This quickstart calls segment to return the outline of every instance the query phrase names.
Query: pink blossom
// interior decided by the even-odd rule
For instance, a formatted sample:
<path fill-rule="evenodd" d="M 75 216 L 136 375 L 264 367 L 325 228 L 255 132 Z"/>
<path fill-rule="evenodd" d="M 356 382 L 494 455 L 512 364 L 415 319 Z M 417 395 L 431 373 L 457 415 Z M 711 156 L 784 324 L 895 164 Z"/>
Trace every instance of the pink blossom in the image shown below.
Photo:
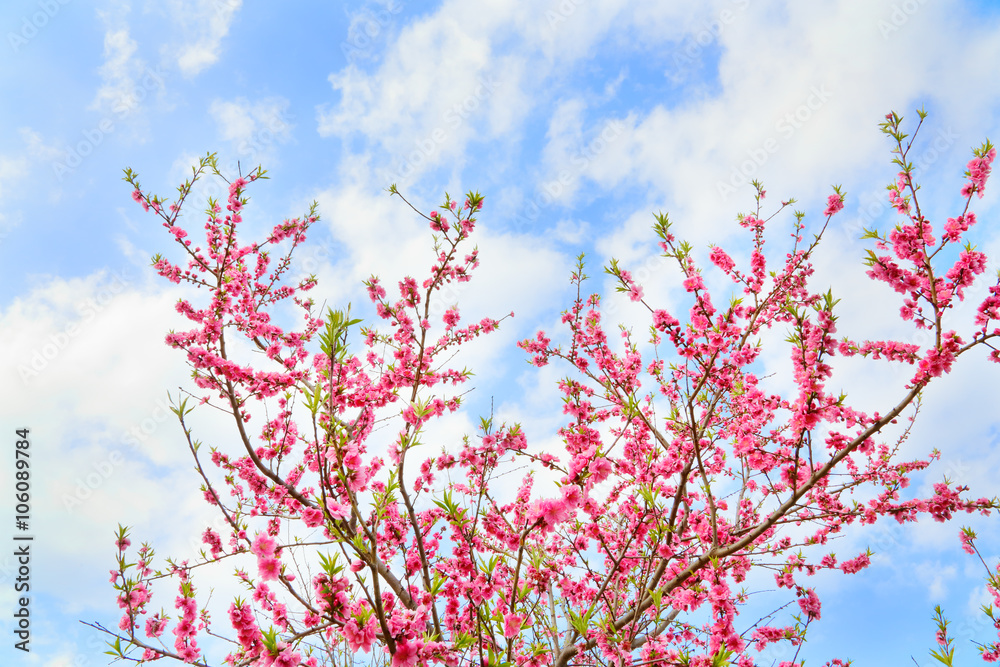
<path fill-rule="evenodd" d="M 683 286 L 686 291 L 690 292 L 694 292 L 697 290 L 701 290 L 705 288 L 702 278 L 698 273 L 690 276 L 683 281 Z"/>
<path fill-rule="evenodd" d="M 976 538 L 976 534 L 972 530 L 964 527 L 960 532 L 960 540 L 964 551 L 973 556 L 976 552 L 974 545 L 974 539 Z"/>
<path fill-rule="evenodd" d="M 350 505 L 337 502 L 332 499 L 328 499 L 326 504 L 327 510 L 331 517 L 335 519 L 343 519 L 350 516 L 351 510 Z"/>
<path fill-rule="evenodd" d="M 535 518 L 545 530 L 550 530 L 559 523 L 565 520 L 569 515 L 569 507 L 566 499 L 554 499 L 550 498 L 539 501 L 534 513 Z"/>
<path fill-rule="evenodd" d="M 823 216 L 827 217 L 832 216 L 844 208 L 844 196 L 839 194 L 831 194 L 828 198 L 828 204 Z"/>
<path fill-rule="evenodd" d="M 325 520 L 322 510 L 315 508 L 309 507 L 302 510 L 302 519 L 306 526 L 311 527 L 316 527 L 322 525 Z"/>
<path fill-rule="evenodd" d="M 655 328 L 660 331 L 666 331 L 666 328 L 678 326 L 679 324 L 678 320 L 672 316 L 667 311 L 661 310 L 656 310 L 653 314 L 653 319 Z"/>
<path fill-rule="evenodd" d="M 278 579 L 281 569 L 280 560 L 276 558 L 269 558 L 263 557 L 258 560 L 258 570 L 263 581 L 270 581 Z"/>
<path fill-rule="evenodd" d="M 731 258 L 723 249 L 717 246 L 713 246 L 710 256 L 710 261 L 722 270 L 727 273 L 731 272 L 735 265 L 734 261 Z"/>
<path fill-rule="evenodd" d="M 798 601 L 799 606 L 808 617 L 819 620 L 821 604 L 813 589 L 804 589 L 802 596 Z"/>
<path fill-rule="evenodd" d="M 396 650 L 392 657 L 392 667 L 411 667 L 417 663 L 421 644 L 418 640 L 405 640 L 397 641 Z"/>
<path fill-rule="evenodd" d="M 853 574 L 869 566 L 870 564 L 870 557 L 866 554 L 860 554 L 857 558 L 842 562 L 839 566 L 842 571 L 847 574 Z"/>
<path fill-rule="evenodd" d="M 167 625 L 166 619 L 157 614 L 147 619 L 145 626 L 145 631 L 148 638 L 157 638 L 161 636 Z"/>
<path fill-rule="evenodd" d="M 360 649 L 366 653 L 370 652 L 376 636 L 376 630 L 371 620 L 361 628 L 356 618 L 352 617 L 344 626 L 343 630 L 344 636 L 347 640 L 351 650 L 356 652 Z"/>
<path fill-rule="evenodd" d="M 236 179 L 230 184 L 229 189 L 229 196 L 232 197 L 236 194 L 237 191 L 245 188 L 248 182 L 243 178 L 241 177 Z"/>
<path fill-rule="evenodd" d="M 520 632 L 522 624 L 524 620 L 524 615 L 511 613 L 504 616 L 504 636 L 509 639 L 517 636 Z"/>
<path fill-rule="evenodd" d="M 209 545 L 212 558 L 216 558 L 220 555 L 222 548 L 221 540 L 218 534 L 209 528 L 206 528 L 203 534 L 202 539 L 203 542 Z"/>
<path fill-rule="evenodd" d="M 276 550 L 276 543 L 274 539 L 263 533 L 259 533 L 250 548 L 252 553 L 260 557 L 272 556 Z"/>
<path fill-rule="evenodd" d="M 991 165 L 996 155 L 996 151 L 993 147 L 991 150 L 980 157 L 974 157 L 968 164 L 966 173 L 969 178 L 969 182 L 962 190 L 963 196 L 970 196 L 973 192 L 978 193 L 979 198 L 984 197 L 985 184 L 991 172 Z"/>

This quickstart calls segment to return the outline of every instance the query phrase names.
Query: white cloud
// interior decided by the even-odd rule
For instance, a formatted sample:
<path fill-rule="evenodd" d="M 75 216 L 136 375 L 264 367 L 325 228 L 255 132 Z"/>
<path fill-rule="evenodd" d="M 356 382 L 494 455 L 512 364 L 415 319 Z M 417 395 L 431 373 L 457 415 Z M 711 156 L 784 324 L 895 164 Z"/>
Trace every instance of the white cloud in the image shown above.
<path fill-rule="evenodd" d="M 917 565 L 914 572 L 916 576 L 927 588 L 928 598 L 932 601 L 940 601 L 946 597 L 948 592 L 948 583 L 956 577 L 957 571 L 953 565 L 946 565 L 939 561 L 927 561 Z"/>
<path fill-rule="evenodd" d="M 451 161 L 458 169 L 464 162 L 464 148 L 472 141 L 516 134 L 530 104 L 521 84 L 524 75 L 524 58 L 513 53 L 497 54 L 491 42 L 491 32 L 509 29 L 511 9 L 502 3 L 485 6 L 446 6 L 431 16 L 416 21 L 402 29 L 374 76 L 352 64 L 329 77 L 340 98 L 338 104 L 318 109 L 318 128 L 321 136 L 351 137 L 360 134 L 373 146 L 388 153 L 376 167 L 399 174 L 421 173 L 429 166 Z"/>
<path fill-rule="evenodd" d="M 363 169 L 336 188 L 320 192 L 316 198 L 335 240 L 324 255 L 330 260 L 316 272 L 331 303 L 346 302 L 352 293 L 360 292 L 360 283 L 373 274 L 379 275 L 391 297 L 397 282 L 408 274 L 421 281 L 434 262 L 429 224 L 398 198 L 362 185 L 369 174 Z M 469 283 L 453 284 L 447 288 L 449 294 L 466 305 L 463 314 L 466 318 L 499 317 L 515 309 L 521 317 L 536 312 L 551 301 L 554 291 L 560 289 L 569 273 L 569 258 L 531 237 L 499 234 L 494 231 L 492 205 L 487 201 L 472 243 L 479 246 L 481 265 Z M 413 204 L 427 213 L 436 208 L 436 204 L 417 200 Z M 388 237 L 393 240 L 389 247 L 385 242 Z"/>
<path fill-rule="evenodd" d="M 219 59 L 223 41 L 228 34 L 235 16 L 242 6 L 242 0 L 172 0 L 166 7 L 171 19 L 178 25 L 185 40 L 182 44 L 164 47 L 165 54 L 176 62 L 184 77 L 194 77 L 207 68 L 215 64 Z"/>
<path fill-rule="evenodd" d="M 568 219 L 564 219 L 557 222 L 554 228 L 551 232 L 551 237 L 571 246 L 577 246 L 581 245 L 591 232 L 591 227 L 590 223 L 584 220 Z"/>
<path fill-rule="evenodd" d="M 138 56 L 138 43 L 132 38 L 127 16 L 131 8 L 127 0 L 116 0 L 105 9 L 97 12 L 105 27 L 103 57 L 103 62 L 98 70 L 102 82 L 87 110 L 102 112 L 103 118 L 95 125 L 101 132 L 122 131 L 116 126 L 128 120 L 128 127 L 133 133 L 132 138 L 141 143 L 147 139 L 150 131 L 146 117 L 142 112 L 148 105 L 147 100 L 154 95 L 162 94 L 165 88 L 165 74 L 161 67 L 148 65 L 145 60 Z"/>
<path fill-rule="evenodd" d="M 472 7 L 458 3 L 445 3 L 439 10 L 402 28 L 375 73 L 366 72 L 353 63 L 329 78 L 340 100 L 318 110 L 318 128 L 321 136 L 351 137 L 360 135 L 372 147 L 388 154 L 369 155 L 376 170 L 387 170 L 396 182 L 423 173 L 430 167 L 448 163 L 459 169 L 464 165 L 466 147 L 474 140 L 512 142 L 520 138 L 530 113 L 550 102 L 553 90 L 561 90 L 602 40 L 625 39 L 635 32 L 668 40 L 683 36 L 682 19 L 690 17 L 691 9 L 662 7 L 662 3 L 641 3 L 638 7 L 621 3 L 580 4 L 555 2 L 530 7 L 498 2 Z M 654 143 L 622 141 L 613 160 L 610 152 L 586 167 L 586 174 L 606 184 L 618 183 L 629 172 L 620 170 L 637 144 L 653 147 Z M 570 127 L 561 127 L 563 110 L 557 110 L 550 123 L 550 134 L 555 142 L 548 151 L 549 160 L 568 148 L 557 141 Z M 627 81 L 627 71 L 619 70 L 617 76 L 605 82 L 604 101 Z M 602 121 L 589 128 L 591 141 L 605 129 Z M 560 197 L 567 197 L 579 186 L 574 182 Z M 562 169 L 577 153 L 555 163 Z M 583 100 L 570 102 L 583 110 Z M 605 166 L 609 161 L 620 168 Z"/>
<path fill-rule="evenodd" d="M 996 49 L 997 37 L 984 26 L 969 36 L 946 8 L 925 5 L 900 31 L 884 39 L 877 28 L 879 18 L 892 13 L 892 3 L 882 2 L 865 5 L 794 5 L 782 16 L 765 10 L 740 13 L 720 34 L 719 93 L 686 100 L 670 107 L 665 103 L 643 113 L 615 143 L 602 165 L 604 183 L 632 182 L 658 192 L 675 218 L 685 220 L 685 236 L 698 246 L 729 231 L 735 211 L 752 204 L 750 179 L 762 179 L 773 199 L 795 197 L 804 203 L 829 193 L 829 186 L 850 174 L 865 175 L 870 166 L 886 164 L 887 144 L 875 125 L 891 108 L 912 117 L 912 106 L 927 102 L 942 107 L 929 122 L 951 124 L 961 136 L 995 134 L 995 126 L 982 126 L 983 118 L 995 124 L 996 91 L 978 89 L 969 96 L 954 89 L 961 77 L 954 76 Z M 645 221 L 640 227 L 630 227 L 624 236 L 615 230 L 616 242 L 620 247 L 648 235 Z M 902 52 L 914 61 L 904 68 L 892 66 Z"/>
<path fill-rule="evenodd" d="M 28 156 L 35 160 L 50 162 L 64 157 L 64 153 L 55 146 L 46 142 L 39 132 L 29 127 L 19 128 L 19 133 L 26 146 Z"/>
<path fill-rule="evenodd" d="M 163 380 L 177 356 L 161 342 L 168 329 L 183 322 L 172 310 L 178 294 L 150 295 L 140 290 L 140 279 L 134 267 L 120 267 L 113 271 L 102 271 L 83 278 L 69 279 L 38 277 L 33 292 L 13 301 L 0 315 L 4 325 L 3 369 L 8 379 L 3 399 L 28 418 L 45 412 L 51 404 L 69 407 L 62 420 L 48 418 L 44 420 L 59 438 L 73 432 L 75 419 L 90 422 L 115 433 L 115 445 L 122 445 L 127 430 L 150 414 L 170 383 Z M 137 374 L 149 381 L 140 392 L 133 387 Z M 45 403 L 38 403 L 38 396 L 47 396 Z"/>
<path fill-rule="evenodd" d="M 18 132 L 26 146 L 23 150 L 12 155 L 0 155 L 0 207 L 6 208 L 7 200 L 13 195 L 24 193 L 26 185 L 31 183 L 32 168 L 40 162 L 51 162 L 62 157 L 63 153 L 54 147 L 45 143 L 38 132 L 28 127 L 20 127 Z M 14 229 L 20 226 L 24 218 L 23 209 L 15 208 L 4 211 L 0 209 L 0 243 L 2 243 Z M 58 189 L 49 194 L 51 199 L 58 199 Z"/>
<path fill-rule="evenodd" d="M 89 108 L 107 110 L 113 105 L 119 104 L 124 100 L 130 99 L 135 88 L 135 74 L 141 67 L 140 62 L 134 59 L 138 44 L 130 37 L 128 25 L 111 28 L 109 17 L 103 16 L 107 27 L 104 39 L 104 61 L 99 71 L 103 82 Z"/>
<path fill-rule="evenodd" d="M 243 97 L 230 100 L 214 99 L 209 108 L 209 113 L 215 121 L 222 139 L 231 143 L 231 161 L 238 158 L 244 162 L 248 170 L 257 164 L 265 164 L 272 168 L 276 162 L 276 144 L 286 144 L 291 138 L 291 119 L 288 109 L 290 101 L 281 97 L 270 97 L 252 102 Z"/>
<path fill-rule="evenodd" d="M 54 161 L 64 159 L 64 152 L 52 144 L 46 142 L 39 132 L 29 127 L 20 127 L 18 133 L 25 147 L 12 154 L 0 155 L 0 207 L 15 194 L 23 194 L 27 185 L 33 181 L 33 169 L 42 164 L 47 170 Z M 21 210 L 16 210 L 7 215 L 0 213 L 0 234 L 4 234 L 19 224 L 22 214 Z M 57 200 L 60 192 L 56 189 L 50 192 L 50 198 Z"/>
<path fill-rule="evenodd" d="M 19 182 L 24 178 L 27 167 L 27 161 L 24 156 L 9 157 L 0 155 L 0 202 L 2 202 L 12 186 L 16 187 Z"/>
<path fill-rule="evenodd" d="M 579 97 L 558 101 L 549 120 L 546 135 L 547 142 L 542 150 L 542 159 L 548 173 L 557 173 L 562 169 L 569 166 L 571 154 L 578 152 L 581 146 L 584 132 L 584 121 L 583 116 L 586 111 L 586 102 Z M 570 195 L 577 188 L 573 187 L 572 191 L 565 189 L 556 198 L 557 200 Z"/>

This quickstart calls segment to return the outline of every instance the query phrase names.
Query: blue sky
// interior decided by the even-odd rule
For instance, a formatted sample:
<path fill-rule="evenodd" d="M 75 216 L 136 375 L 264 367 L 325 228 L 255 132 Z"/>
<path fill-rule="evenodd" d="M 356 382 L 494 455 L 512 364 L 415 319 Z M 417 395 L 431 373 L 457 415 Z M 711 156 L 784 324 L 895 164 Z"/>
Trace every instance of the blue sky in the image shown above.
<path fill-rule="evenodd" d="M 861 226 L 892 224 L 883 188 L 894 178 L 887 141 L 876 127 L 890 109 L 915 121 L 917 107 L 930 113 L 916 148 L 926 210 L 937 225 L 957 210 L 962 173 L 974 145 L 1000 137 L 1000 13 L 993 2 L 851 1 L 816 3 L 740 0 L 685 3 L 656 0 L 333 3 L 243 3 L 239 0 L 95 1 L 11 0 L 0 9 L 0 85 L 5 94 L 0 110 L 0 395 L 8 441 L 17 426 L 32 427 L 35 543 L 32 653 L 11 650 L 12 562 L 0 556 L 2 664 L 72 667 L 104 664 L 100 638 L 78 620 L 116 624 L 117 611 L 108 581 L 114 526 L 123 521 L 166 556 L 189 553 L 191 536 L 210 520 L 176 424 L 164 417 L 165 394 L 188 382 L 183 357 L 162 344 L 166 330 L 184 325 L 171 306 L 184 291 L 152 275 L 149 257 L 172 249 L 162 228 L 133 203 L 121 169 L 132 167 L 147 190 L 170 196 L 197 157 L 213 151 L 228 172 L 263 164 L 272 179 L 253 186 L 245 224 L 249 232 L 301 214 L 316 199 L 322 220 L 296 262 L 299 274 L 316 273 L 328 303 L 366 308 L 360 281 L 375 272 L 391 283 L 430 264 L 428 229 L 384 188 L 393 183 L 426 212 L 451 195 L 479 189 L 487 198 L 478 233 L 483 265 L 475 282 L 455 295 L 469 318 L 517 311 L 502 332 L 471 347 L 464 362 L 478 371 L 468 414 L 445 425 L 448 438 L 471 432 L 493 399 L 499 413 L 524 422 L 530 442 L 557 447 L 559 369 L 531 370 L 514 343 L 542 328 L 552 331 L 571 295 L 568 278 L 576 254 L 587 252 L 593 290 L 606 291 L 599 267 L 614 256 L 646 282 L 646 295 L 670 308 L 678 296 L 653 244 L 651 212 L 663 209 L 704 258 L 709 242 L 746 252 L 734 216 L 753 204 L 750 178 L 764 181 L 770 204 L 794 196 L 810 223 L 818 220 L 833 183 L 845 187 L 847 203 L 828 233 L 814 279 L 842 297 L 841 333 L 861 338 L 894 331 L 895 299 L 863 277 Z M 816 578 L 825 611 L 801 657 L 816 665 L 834 657 L 854 658 L 858 665 L 929 664 L 933 606 L 941 603 L 959 630 L 959 665 L 975 665 L 973 640 L 994 641 L 981 619 L 983 568 L 960 551 L 956 534 L 965 517 L 947 525 L 879 526 L 844 536 L 842 554 L 872 546 L 879 554 L 871 568 L 853 577 Z M 931 389 L 907 451 L 921 457 L 937 446 L 944 456 L 915 486 L 925 492 L 944 475 L 986 497 L 1000 493 L 1000 426 L 994 406 L 1000 372 L 980 355 L 963 359 L 954 375 Z M 884 409 L 906 378 L 876 366 L 847 366 L 837 380 L 868 410 Z M 973 239 L 994 258 L 1000 256 L 997 185 L 973 205 L 981 222 Z M 219 189 L 196 190 L 185 218 L 197 230 L 205 198 Z M 609 296 L 609 320 L 627 322 L 639 312 Z M 204 417 L 205 439 L 224 440 L 227 428 Z M 982 531 L 984 555 L 996 564 L 1000 542 Z M 9 467 L 4 465 L 0 496 L 11 497 Z M 775 386 L 788 385 L 774 356 Z M 11 526 L 9 499 L 0 513 Z"/>

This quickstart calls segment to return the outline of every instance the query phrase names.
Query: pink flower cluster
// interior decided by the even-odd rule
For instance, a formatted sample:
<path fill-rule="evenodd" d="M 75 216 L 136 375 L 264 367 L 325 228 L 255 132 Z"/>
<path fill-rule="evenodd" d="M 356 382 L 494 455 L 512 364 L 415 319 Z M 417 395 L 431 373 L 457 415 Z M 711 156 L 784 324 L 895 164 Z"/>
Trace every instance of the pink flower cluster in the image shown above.
<path fill-rule="evenodd" d="M 984 196 L 985 184 L 991 172 L 991 165 L 996 156 L 996 149 L 988 146 L 977 152 L 977 155 L 968 163 L 967 168 L 966 175 L 969 180 L 967 184 L 962 188 L 962 195 L 970 198 L 972 194 L 978 194 L 979 199 Z"/>
<path fill-rule="evenodd" d="M 250 551 L 257 556 L 257 565 L 263 581 L 272 581 L 277 579 L 281 571 L 281 564 L 276 552 L 276 543 L 274 539 L 265 534 L 259 534 L 253 542 Z"/>
<path fill-rule="evenodd" d="M 999 338 L 1000 285 L 988 289 L 970 333 L 949 326 L 948 316 L 986 269 L 986 256 L 968 247 L 947 265 L 941 249 L 961 243 L 976 220 L 967 203 L 984 189 L 996 152 L 987 144 L 968 165 L 965 211 L 946 223 L 940 236 L 922 214 L 913 175 L 904 168 L 890 189 L 889 200 L 904 219 L 887 236 L 873 232 L 868 275 L 902 295 L 901 318 L 931 336 L 928 343 L 839 339 L 834 295 L 809 288 L 813 258 L 829 219 L 845 208 L 842 191 L 829 195 L 815 241 L 806 244 L 800 219 L 782 261 L 765 242 L 764 190 L 757 184 L 757 209 L 738 218 L 752 240 L 746 267 L 717 246 L 706 257 L 735 286 L 729 299 L 716 298 L 691 246 L 676 241 L 666 214 L 656 215 L 657 247 L 676 267 L 678 310 L 652 307 L 636 277 L 613 260 L 607 270 L 623 294 L 648 312 L 648 346 L 625 327 L 608 333 L 599 295 L 585 296 L 582 258 L 572 278 L 577 295 L 561 318 L 569 333 L 561 346 L 543 331 L 518 343 L 535 366 L 564 362 L 562 423 L 552 441 L 530 442 L 520 425 L 482 418 L 476 435 L 445 439 L 431 425 L 461 408 L 471 370 L 451 364 L 461 349 L 502 322 L 488 317 L 463 325 L 458 305 L 439 303 L 448 284 L 470 281 L 480 255 L 465 249 L 484 199 L 470 192 L 461 206 L 449 197 L 427 217 L 434 237 L 434 261 L 425 279 L 402 277 L 393 292 L 374 275 L 364 285 L 381 328 L 363 327 L 356 341 L 348 311 L 313 312 L 311 279 L 285 285 L 293 253 L 317 215 L 280 222 L 259 244 L 239 242 L 246 189 L 264 174 L 259 170 L 231 182 L 225 204 L 210 203 L 204 245 L 196 246 L 176 221 L 190 182 L 173 205 L 144 193 L 128 172 L 136 201 L 162 218 L 186 262 L 154 257 L 154 268 L 167 279 L 206 288 L 206 303 L 176 306 L 195 328 L 167 335 L 168 344 L 185 352 L 203 403 L 213 402 L 234 420 L 237 436 L 207 454 L 192 437 L 185 402 L 176 408 L 208 501 L 229 524 L 223 533 L 206 529 L 204 565 L 231 558 L 252 597 L 229 605 L 228 621 L 236 637 L 227 664 L 313 667 L 347 653 L 383 651 L 393 667 L 433 664 L 595 665 L 632 663 L 753 666 L 754 652 L 780 641 L 799 647 L 808 624 L 821 621 L 820 595 L 800 582 L 823 568 L 853 574 L 870 565 L 869 552 L 841 562 L 802 547 L 826 544 L 849 525 L 892 517 L 901 522 L 992 509 L 992 500 L 964 498 L 966 487 L 937 484 L 930 498 L 900 498 L 912 473 L 929 467 L 931 459 L 902 460 L 888 430 L 928 384 L 951 371 L 963 353 Z M 202 658 L 197 638 L 210 630 L 185 562 L 168 573 L 180 581 L 174 621 L 160 613 L 146 620 L 143 639 L 138 621 L 151 599 L 151 550 L 144 545 L 134 566 L 125 561 L 130 542 L 123 528 L 117 533 L 118 568 L 111 573 L 122 610 L 119 637 L 149 660 L 164 656 L 191 663 Z M 851 406 L 833 381 L 837 354 L 912 366 L 914 374 L 896 405 L 882 415 Z M 741 621 L 744 583 L 752 571 L 778 563 L 776 597 L 798 604 L 800 624 Z M 774 342 L 786 334 L 782 352 L 793 388 L 778 394 L 764 378 L 764 347 Z M 301 329 L 286 329 L 285 298 L 301 308 Z M 886 132 L 900 137 L 898 116 L 889 115 Z M 535 475 L 558 486 L 537 491 Z M 168 627 L 175 638 L 172 648 L 160 642 Z M 909 149 L 896 140 L 901 163 Z M 864 489 L 864 503 L 850 495 Z"/>

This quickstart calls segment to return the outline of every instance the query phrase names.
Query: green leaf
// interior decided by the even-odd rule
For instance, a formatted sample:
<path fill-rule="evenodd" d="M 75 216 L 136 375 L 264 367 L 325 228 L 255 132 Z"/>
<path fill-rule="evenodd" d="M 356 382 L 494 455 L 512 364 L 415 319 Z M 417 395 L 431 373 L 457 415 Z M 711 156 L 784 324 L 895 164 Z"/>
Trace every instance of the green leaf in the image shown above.
<path fill-rule="evenodd" d="M 730 664 L 729 659 L 734 653 L 724 648 L 720 648 L 712 658 L 712 667 L 728 667 Z"/>
<path fill-rule="evenodd" d="M 343 566 L 339 565 L 337 556 L 335 553 L 331 558 L 321 553 L 319 555 L 323 570 L 331 577 L 335 577 L 344 570 Z"/>
<path fill-rule="evenodd" d="M 570 610 L 570 621 L 571 625 L 580 635 L 585 637 L 590 624 L 590 620 L 594 610 L 591 607 L 585 614 L 581 616 Z"/>
<path fill-rule="evenodd" d="M 107 642 L 108 646 L 114 650 L 112 651 L 104 651 L 105 654 L 114 656 L 119 657 L 125 657 L 121 647 L 121 639 L 116 637 L 114 644 Z"/>

